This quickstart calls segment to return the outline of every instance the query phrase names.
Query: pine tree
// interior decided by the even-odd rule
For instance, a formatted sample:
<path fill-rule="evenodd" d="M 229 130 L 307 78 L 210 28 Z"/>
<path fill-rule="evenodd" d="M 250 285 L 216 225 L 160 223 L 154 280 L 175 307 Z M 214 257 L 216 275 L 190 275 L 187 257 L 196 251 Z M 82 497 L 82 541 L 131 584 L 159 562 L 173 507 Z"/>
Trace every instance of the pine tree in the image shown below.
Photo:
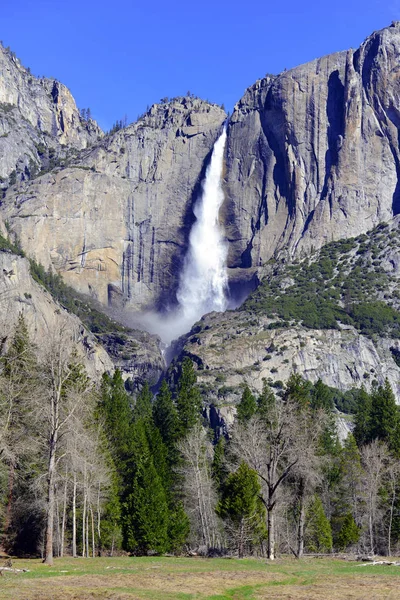
<path fill-rule="evenodd" d="M 117 368 L 112 378 L 107 374 L 103 375 L 99 413 L 105 419 L 105 431 L 110 444 L 111 452 L 118 470 L 120 471 L 122 467 L 122 462 L 130 455 L 131 447 L 131 431 L 132 415 L 131 400 L 125 389 L 124 383 L 120 369 Z"/>
<path fill-rule="evenodd" d="M 333 396 L 331 389 L 327 385 L 323 383 L 319 378 L 312 388 L 310 393 L 311 399 L 311 408 L 314 410 L 322 409 L 327 412 L 331 411 L 334 407 Z"/>
<path fill-rule="evenodd" d="M 298 374 L 292 374 L 287 382 L 284 397 L 285 402 L 292 402 L 298 406 L 300 410 L 306 408 L 310 405 L 311 399 L 311 390 L 312 386 L 310 382 L 305 380 Z"/>
<path fill-rule="evenodd" d="M 154 424 L 160 432 L 162 439 L 168 450 L 169 456 L 177 454 L 174 450 L 178 435 L 178 413 L 172 399 L 171 393 L 165 379 L 161 383 L 160 389 L 155 399 L 153 406 L 153 416 Z"/>
<path fill-rule="evenodd" d="M 360 531 L 351 513 L 347 513 L 343 518 L 341 528 L 337 536 L 336 541 L 336 545 L 339 550 L 344 551 L 350 546 L 355 544 L 358 542 L 360 535 Z"/>
<path fill-rule="evenodd" d="M 265 524 L 265 509 L 260 499 L 261 486 L 258 479 L 257 473 L 249 467 L 246 463 L 242 462 L 237 470 L 229 475 L 223 487 L 221 499 L 217 506 L 217 512 L 224 520 L 229 519 L 230 524 L 233 525 L 234 531 L 235 544 L 238 550 L 239 558 L 243 557 L 246 545 L 254 541 L 260 541 L 265 538 L 266 531 Z"/>
<path fill-rule="evenodd" d="M 139 463 L 132 487 L 132 491 L 127 497 L 124 507 L 125 514 L 123 519 L 124 527 L 124 545 L 126 550 L 139 554 L 146 554 L 150 551 L 157 553 L 164 553 L 168 548 L 168 509 L 165 491 L 160 478 L 154 466 L 151 455 L 147 455 Z"/>
<path fill-rule="evenodd" d="M 376 439 L 387 442 L 389 449 L 397 453 L 400 452 L 400 418 L 399 409 L 396 403 L 394 395 L 388 380 L 386 379 L 384 387 L 380 386 L 372 392 L 372 400 L 370 418 L 370 428 L 368 442 Z"/>
<path fill-rule="evenodd" d="M 357 395 L 356 402 L 356 408 L 354 418 L 355 427 L 354 425 L 353 435 L 359 447 L 364 444 L 371 438 L 370 432 L 371 424 L 371 417 L 372 401 L 371 397 L 366 391 L 364 386 L 362 386 Z"/>
<path fill-rule="evenodd" d="M 178 413 L 178 429 L 179 437 L 185 436 L 194 426 L 200 419 L 202 405 L 200 392 L 196 384 L 197 378 L 192 361 L 186 356 L 182 362 L 181 371 L 181 375 L 179 379 L 177 396 L 176 401 L 176 405 Z"/>
<path fill-rule="evenodd" d="M 133 420 L 135 421 L 141 419 L 149 423 L 152 421 L 152 394 L 150 390 L 149 386 L 146 381 L 136 400 L 135 406 L 133 412 Z"/>
<path fill-rule="evenodd" d="M 331 522 L 334 544 L 336 546 L 341 543 L 338 537 L 344 523 L 345 516 L 349 514 L 352 516 L 356 524 L 361 522 L 361 517 L 363 500 L 363 496 L 361 487 L 363 472 L 360 453 L 353 435 L 349 434 L 344 443 L 339 460 L 339 470 L 337 482 L 334 490 Z"/>
<path fill-rule="evenodd" d="M 330 552 L 332 549 L 332 532 L 330 523 L 327 517 L 326 517 L 320 497 L 316 495 L 313 500 L 308 509 L 306 519 L 306 529 L 305 542 L 307 549 L 311 552 Z"/>
<path fill-rule="evenodd" d="M 240 423 L 245 423 L 249 421 L 252 416 L 256 413 L 257 408 L 257 404 L 255 399 L 248 386 L 249 385 L 245 385 L 242 395 L 241 399 L 237 407 L 237 418 Z"/>
<path fill-rule="evenodd" d="M 268 384 L 264 378 L 262 391 L 257 401 L 257 412 L 260 416 L 262 420 L 267 421 L 270 415 L 276 400 L 273 392 Z"/>

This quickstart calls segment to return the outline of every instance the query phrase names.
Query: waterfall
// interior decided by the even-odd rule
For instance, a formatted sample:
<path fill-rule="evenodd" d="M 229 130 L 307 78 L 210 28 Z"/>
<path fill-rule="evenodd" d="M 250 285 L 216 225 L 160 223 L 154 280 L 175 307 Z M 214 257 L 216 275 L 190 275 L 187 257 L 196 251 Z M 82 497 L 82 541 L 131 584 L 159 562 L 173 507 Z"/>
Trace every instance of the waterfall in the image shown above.
<path fill-rule="evenodd" d="M 194 206 L 194 214 L 196 218 L 189 235 L 189 245 L 180 278 L 177 294 L 178 307 L 164 313 L 149 313 L 141 315 L 140 322 L 132 325 L 159 335 L 162 341 L 163 352 L 167 357 L 171 342 L 190 330 L 193 324 L 205 314 L 212 311 L 225 311 L 228 303 L 226 295 L 227 287 L 226 261 L 227 255 L 227 245 L 224 240 L 223 231 L 219 224 L 219 211 L 224 199 L 221 180 L 222 175 L 224 152 L 227 134 L 226 125 L 214 145 L 211 160 L 201 185 L 202 191 Z"/>
<path fill-rule="evenodd" d="M 194 212 L 196 219 L 190 232 L 188 252 L 186 256 L 177 295 L 182 322 L 187 324 L 187 329 L 204 314 L 213 311 L 224 311 L 227 306 L 226 294 L 227 284 L 226 262 L 227 254 L 227 248 L 219 222 L 219 211 L 224 199 L 221 181 L 226 134 L 226 126 L 214 145 L 210 163 L 207 169 L 205 177 L 202 183 L 202 193 L 194 207 Z"/>

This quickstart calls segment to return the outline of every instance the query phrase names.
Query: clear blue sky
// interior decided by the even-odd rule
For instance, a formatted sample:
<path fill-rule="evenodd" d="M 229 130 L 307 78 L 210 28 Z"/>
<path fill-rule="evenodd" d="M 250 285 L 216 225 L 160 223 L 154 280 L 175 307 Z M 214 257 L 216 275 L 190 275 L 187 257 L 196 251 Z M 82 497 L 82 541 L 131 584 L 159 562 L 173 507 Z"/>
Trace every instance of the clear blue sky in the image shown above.
<path fill-rule="evenodd" d="M 325 54 L 359 45 L 370 33 L 400 19 L 400 0 L 274 0 L 162 0 L 141 1 L 118 0 L 1 0 L 0 37 L 35 74 L 58 78 L 71 89 L 79 107 L 90 107 L 94 116 L 103 128 L 110 128 L 115 120 L 127 115 L 129 121 L 134 120 L 151 104 L 166 96 L 184 95 L 188 90 L 212 102 L 223 103 L 229 111 L 250 84 L 267 73 L 277 73 Z"/>

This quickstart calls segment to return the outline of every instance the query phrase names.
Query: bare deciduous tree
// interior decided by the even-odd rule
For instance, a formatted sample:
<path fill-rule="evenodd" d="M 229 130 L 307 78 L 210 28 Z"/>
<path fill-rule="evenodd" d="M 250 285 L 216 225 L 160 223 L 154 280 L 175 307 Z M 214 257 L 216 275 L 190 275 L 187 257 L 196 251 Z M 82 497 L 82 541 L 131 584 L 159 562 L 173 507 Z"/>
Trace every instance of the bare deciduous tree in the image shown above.
<path fill-rule="evenodd" d="M 284 402 L 279 399 L 270 406 L 268 418 L 253 417 L 245 426 L 237 424 L 234 431 L 232 443 L 233 454 L 246 462 L 250 467 L 256 471 L 262 482 L 262 499 L 267 511 L 268 544 L 267 555 L 270 560 L 275 559 L 275 513 L 278 496 L 277 492 L 299 460 L 296 450 L 296 440 L 299 433 L 297 419 L 299 410 L 292 402 Z"/>
<path fill-rule="evenodd" d="M 219 532 L 218 521 L 215 511 L 217 500 L 211 475 L 212 448 L 205 430 L 201 425 L 197 423 L 178 447 L 184 460 L 184 464 L 181 470 L 184 478 L 183 487 L 185 498 L 185 508 L 190 520 L 192 533 L 199 544 L 211 548 L 218 547 L 221 541 Z"/>

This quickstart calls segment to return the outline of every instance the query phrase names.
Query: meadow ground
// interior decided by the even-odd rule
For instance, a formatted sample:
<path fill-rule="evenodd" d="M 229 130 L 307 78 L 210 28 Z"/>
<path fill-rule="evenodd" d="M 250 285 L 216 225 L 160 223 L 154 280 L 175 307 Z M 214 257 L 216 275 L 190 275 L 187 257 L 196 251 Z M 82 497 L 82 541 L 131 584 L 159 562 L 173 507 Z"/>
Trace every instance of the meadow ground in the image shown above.
<path fill-rule="evenodd" d="M 30 569 L 28 573 L 4 573 L 0 580 L 0 600 L 190 600 L 194 599 L 221 600 L 259 600 L 264 599 L 295 600 L 339 600 L 346 599 L 369 600 L 400 600 L 400 566 L 360 566 L 360 563 L 334 559 L 306 558 L 300 561 L 289 558 L 279 559 L 272 563 L 255 559 L 217 559 L 150 557 L 143 558 L 127 557 L 113 558 L 77 559 L 68 558 L 56 559 L 53 567 L 46 567 L 38 560 L 13 560 L 13 567 Z"/>

